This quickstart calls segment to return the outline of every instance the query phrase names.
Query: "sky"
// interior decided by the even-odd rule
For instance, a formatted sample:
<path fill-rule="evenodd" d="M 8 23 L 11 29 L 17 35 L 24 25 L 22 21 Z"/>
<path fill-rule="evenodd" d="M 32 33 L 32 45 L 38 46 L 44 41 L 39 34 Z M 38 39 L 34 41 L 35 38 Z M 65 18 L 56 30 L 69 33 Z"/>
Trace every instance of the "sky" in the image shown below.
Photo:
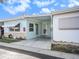
<path fill-rule="evenodd" d="M 79 6 L 79 0 L 0 0 L 0 19 L 8 18 L 12 18 L 26 14 L 27 15 L 31 15 L 44 14 L 51 13 L 51 11 L 62 10 L 63 9 L 70 8 L 75 6 Z"/>

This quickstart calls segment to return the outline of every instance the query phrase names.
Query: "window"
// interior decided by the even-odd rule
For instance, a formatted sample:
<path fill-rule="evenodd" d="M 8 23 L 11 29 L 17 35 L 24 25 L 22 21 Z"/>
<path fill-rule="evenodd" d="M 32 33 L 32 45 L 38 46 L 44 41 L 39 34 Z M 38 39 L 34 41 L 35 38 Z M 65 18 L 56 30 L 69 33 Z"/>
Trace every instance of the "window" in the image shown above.
<path fill-rule="evenodd" d="M 59 29 L 62 30 L 79 30 L 79 16 L 75 16 L 77 17 L 71 17 L 59 19 Z"/>
<path fill-rule="evenodd" d="M 15 26 L 15 31 L 20 31 L 20 23 Z"/>
<path fill-rule="evenodd" d="M 31 22 L 29 25 L 29 31 L 33 31 L 34 30 L 34 26 Z"/>
<path fill-rule="evenodd" d="M 11 27 L 9 28 L 11 32 L 12 31 L 20 31 L 20 23 L 16 25 L 17 26 Z"/>
<path fill-rule="evenodd" d="M 10 31 L 14 31 L 14 28 L 12 27 L 9 28 Z"/>

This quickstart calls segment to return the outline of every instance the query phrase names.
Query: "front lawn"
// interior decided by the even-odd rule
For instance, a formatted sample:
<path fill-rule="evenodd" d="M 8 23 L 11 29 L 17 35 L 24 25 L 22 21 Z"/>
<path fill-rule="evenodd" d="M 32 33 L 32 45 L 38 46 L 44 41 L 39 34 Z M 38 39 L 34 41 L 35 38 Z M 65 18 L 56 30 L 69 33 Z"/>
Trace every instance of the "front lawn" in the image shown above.
<path fill-rule="evenodd" d="M 21 41 L 21 39 L 16 39 L 12 38 L 4 37 L 1 39 L 0 38 L 0 42 L 10 43 L 15 42 Z"/>

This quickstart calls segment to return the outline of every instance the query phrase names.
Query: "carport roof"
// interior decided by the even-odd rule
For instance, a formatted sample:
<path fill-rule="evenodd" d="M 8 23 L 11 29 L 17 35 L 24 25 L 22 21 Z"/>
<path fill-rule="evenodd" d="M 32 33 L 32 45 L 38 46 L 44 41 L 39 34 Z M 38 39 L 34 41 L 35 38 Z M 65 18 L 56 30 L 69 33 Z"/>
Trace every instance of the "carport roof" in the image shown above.
<path fill-rule="evenodd" d="M 0 22 L 12 21 L 16 20 L 27 19 L 31 19 L 29 18 L 34 19 L 51 19 L 51 14 L 44 14 L 40 15 L 25 15 L 19 16 L 15 18 L 10 18 L 6 19 L 8 18 L 0 19 Z"/>
<path fill-rule="evenodd" d="M 75 6 L 75 7 L 68 8 L 63 10 L 55 11 L 52 12 L 52 15 L 56 15 L 68 13 L 77 12 L 79 11 L 79 6 Z"/>

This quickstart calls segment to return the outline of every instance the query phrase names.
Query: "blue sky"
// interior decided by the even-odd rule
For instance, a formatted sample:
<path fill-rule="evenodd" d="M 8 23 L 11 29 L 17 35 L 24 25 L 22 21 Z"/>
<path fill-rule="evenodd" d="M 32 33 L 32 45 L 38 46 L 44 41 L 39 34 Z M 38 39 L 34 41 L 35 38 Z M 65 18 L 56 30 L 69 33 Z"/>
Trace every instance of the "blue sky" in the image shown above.
<path fill-rule="evenodd" d="M 24 14 L 28 15 L 41 14 L 50 13 L 51 11 L 62 10 L 60 9 L 70 8 L 75 6 L 79 6 L 79 0 L 5 0 L 4 3 L 0 3 L 0 19 L 5 18 L 10 18 L 19 16 Z"/>

